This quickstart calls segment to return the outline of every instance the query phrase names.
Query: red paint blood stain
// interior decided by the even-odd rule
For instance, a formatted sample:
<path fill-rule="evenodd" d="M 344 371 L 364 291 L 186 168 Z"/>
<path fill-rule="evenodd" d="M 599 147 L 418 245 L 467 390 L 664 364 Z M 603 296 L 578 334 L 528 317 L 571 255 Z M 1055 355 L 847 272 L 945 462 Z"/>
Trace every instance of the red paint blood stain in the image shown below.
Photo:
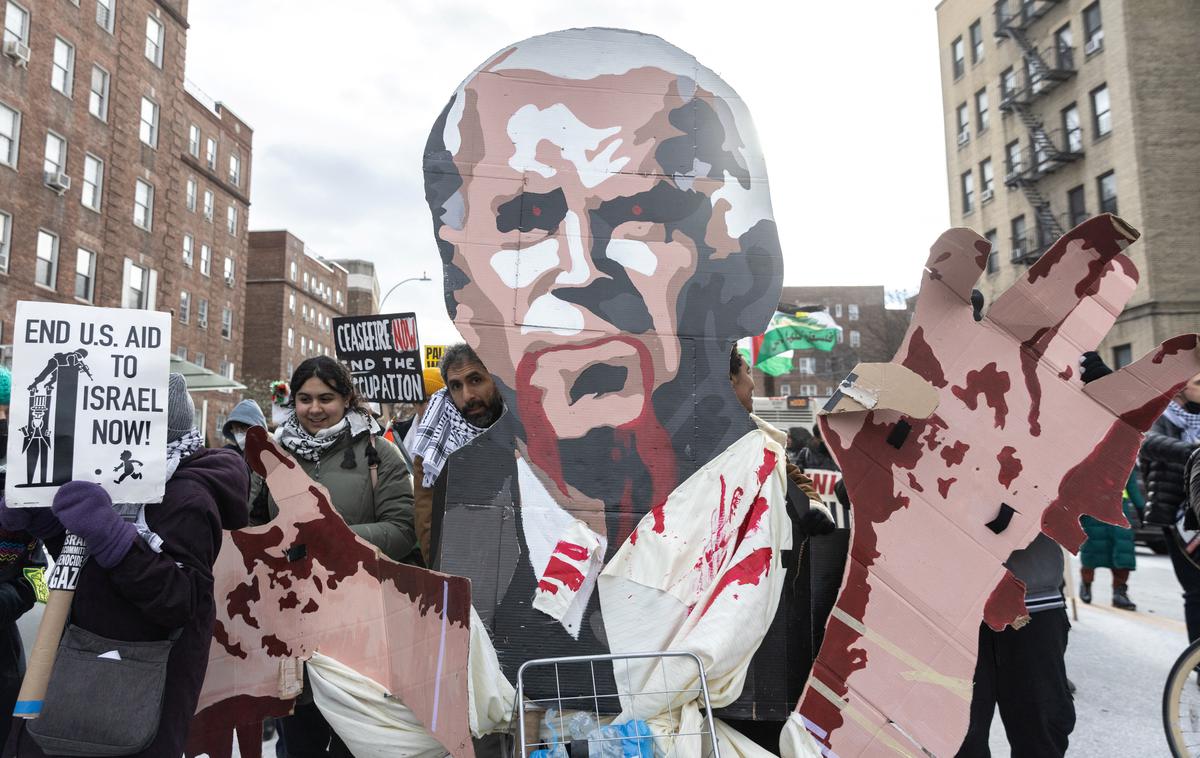
<path fill-rule="evenodd" d="M 1121 414 L 1119 418 L 1141 432 L 1147 430 L 1162 413 L 1172 398 L 1187 382 L 1183 381 L 1172 387 L 1170 391 L 1161 395 L 1152 398 L 1141 406 Z"/>
<path fill-rule="evenodd" d="M 1024 602 L 1025 594 L 1025 585 L 1010 572 L 1006 571 L 1004 576 L 993 590 L 985 604 L 984 611 L 984 621 L 993 630 L 998 632 L 1003 630 L 1007 625 L 1019 617 L 1027 614 L 1027 609 Z"/>
<path fill-rule="evenodd" d="M 275 635 L 271 634 L 263 637 L 261 641 L 262 645 L 268 656 L 273 657 L 285 657 L 291 655 L 291 650 L 286 644 Z"/>
<path fill-rule="evenodd" d="M 1011 387 L 1011 381 L 1007 372 L 999 371 L 995 361 L 978 370 L 972 370 L 967 373 L 964 385 L 951 387 L 952 393 L 962 401 L 972 411 L 978 409 L 978 398 L 982 395 L 986 403 L 994 412 L 994 426 L 1003 430 L 1008 409 L 1006 395 Z"/>
<path fill-rule="evenodd" d="M 307 614 L 315 612 L 319 609 L 319 605 L 315 601 L 314 599 L 310 598 L 306 604 L 301 610 L 301 614 Z"/>
<path fill-rule="evenodd" d="M 567 563 L 553 554 L 543 574 L 544 579 L 556 579 L 564 585 L 573 591 L 578 591 L 584 580 L 584 574 L 576 567 Z M 538 582 L 540 587 L 543 582 Z"/>
<path fill-rule="evenodd" d="M 1040 411 L 1042 392 L 1040 381 L 1037 375 L 1038 362 L 1048 346 L 1057 334 L 1066 318 L 1065 315 L 1062 321 L 1051 327 L 1040 328 L 1029 340 L 1021 343 L 1019 354 L 1023 375 L 1030 402 L 1028 420 L 1031 436 L 1040 436 Z"/>
<path fill-rule="evenodd" d="M 254 576 L 248 583 L 240 584 L 227 594 L 227 609 L 230 619 L 240 616 L 248 626 L 256 629 L 260 628 L 258 620 L 253 616 L 252 605 L 260 600 L 261 596 L 258 576 Z"/>
<path fill-rule="evenodd" d="M 1199 336 L 1195 334 L 1186 334 L 1177 336 L 1169 339 L 1163 343 L 1155 354 L 1152 360 L 1153 364 L 1161 364 L 1165 358 L 1186 350 L 1193 350 L 1197 347 Z"/>
<path fill-rule="evenodd" d="M 1042 531 L 1074 554 L 1086 537 L 1078 519 L 1085 514 L 1111 524 L 1128 525 L 1123 513 L 1121 495 L 1128 475 L 1120 473 L 1131 468 L 1141 440 L 1141 433 L 1117 419 L 1104 437 L 1088 455 L 1066 473 L 1060 483 L 1057 495 L 1044 512 L 1042 518 Z"/>
<path fill-rule="evenodd" d="M 757 585 L 762 578 L 768 574 L 771 562 L 772 549 L 768 547 L 763 547 L 755 550 L 725 571 L 717 583 L 701 611 L 701 617 L 719 596 L 723 590 L 732 585 Z"/>
<path fill-rule="evenodd" d="M 1070 380 L 1073 375 L 1073 369 L 1071 366 L 1067 366 L 1063 371 L 1058 374 L 1059 378 L 1065 381 Z"/>
<path fill-rule="evenodd" d="M 656 533 L 661 534 L 665 533 L 665 501 L 661 501 L 650 510 L 653 520 L 652 530 Z"/>
<path fill-rule="evenodd" d="M 1123 269 L 1123 273 L 1135 282 L 1140 282 L 1140 275 L 1136 267 L 1128 256 L 1120 255 L 1112 259 Z"/>
<path fill-rule="evenodd" d="M 538 585 L 537 584 L 539 591 L 543 591 L 552 594 L 557 594 L 558 586 L 544 580 L 539 580 Z"/>
<path fill-rule="evenodd" d="M 960 441 L 956 441 L 953 445 L 945 447 L 942 449 L 940 454 L 948 468 L 957 465 L 961 464 L 970 447 L 967 443 Z"/>
<path fill-rule="evenodd" d="M 232 643 L 227 630 L 218 618 L 214 625 L 213 638 L 226 652 L 235 657 L 243 659 L 247 659 L 248 655 L 238 642 L 238 644 Z"/>
<path fill-rule="evenodd" d="M 299 606 L 300 602 L 297 595 L 293 590 L 279 599 L 279 606 L 281 611 Z"/>
<path fill-rule="evenodd" d="M 634 216 L 641 216 L 643 212 L 642 206 L 635 204 L 631 209 Z"/>
<path fill-rule="evenodd" d="M 1006 446 L 1002 448 L 997 457 L 1000 466 L 998 480 L 1001 485 L 1008 488 L 1011 484 L 1020 474 L 1023 468 L 1022 462 L 1015 456 L 1016 448 L 1011 446 Z"/>
<path fill-rule="evenodd" d="M 951 486 L 958 480 L 955 478 L 951 478 L 947 479 L 937 478 L 937 484 L 939 493 L 944 500 L 948 496 Z"/>
<path fill-rule="evenodd" d="M 907 475 L 910 488 L 919 493 L 924 492 L 923 488 L 912 473 L 908 471 Z"/>
<path fill-rule="evenodd" d="M 982 269 L 986 266 L 987 260 L 991 252 L 991 244 L 985 240 L 977 240 L 974 244 L 977 254 L 975 258 L 975 263 L 977 268 Z"/>
<path fill-rule="evenodd" d="M 1052 269 L 1060 263 L 1066 255 L 1072 241 L 1083 240 L 1086 246 L 1097 253 L 1100 261 L 1106 263 L 1121 252 L 1123 242 L 1128 245 L 1129 240 L 1118 233 L 1116 228 L 1108 218 L 1101 216 L 1086 221 L 1070 231 L 1054 243 L 1050 248 L 1029 271 L 1027 278 L 1030 283 L 1036 282 L 1039 278 L 1048 277 Z M 1089 274 L 1076 285 L 1077 296 L 1080 291 L 1090 286 L 1089 278 L 1093 275 L 1089 268 Z"/>
<path fill-rule="evenodd" d="M 944 421 L 938 415 L 933 415 L 927 421 L 927 429 L 922 441 L 930 452 L 936 451 L 942 443 L 940 439 L 940 433 L 948 428 Z"/>
<path fill-rule="evenodd" d="M 533 206 L 531 210 L 532 215 L 536 217 L 540 217 L 542 213 L 542 209 L 538 206 Z"/>
<path fill-rule="evenodd" d="M 777 457 L 775 453 L 768 449 L 764 449 L 763 461 L 757 472 L 757 476 L 759 485 L 764 484 L 771 473 L 776 469 Z"/>
<path fill-rule="evenodd" d="M 583 546 L 565 541 L 559 541 L 552 552 L 559 553 L 567 557 L 577 561 L 582 561 L 587 559 L 588 555 L 588 550 Z"/>
<path fill-rule="evenodd" d="M 909 343 L 908 352 L 901 364 L 918 374 L 936 387 L 941 388 L 946 387 L 948 383 L 942 366 L 931 347 L 925 339 L 923 327 L 917 327 L 912 333 Z"/>

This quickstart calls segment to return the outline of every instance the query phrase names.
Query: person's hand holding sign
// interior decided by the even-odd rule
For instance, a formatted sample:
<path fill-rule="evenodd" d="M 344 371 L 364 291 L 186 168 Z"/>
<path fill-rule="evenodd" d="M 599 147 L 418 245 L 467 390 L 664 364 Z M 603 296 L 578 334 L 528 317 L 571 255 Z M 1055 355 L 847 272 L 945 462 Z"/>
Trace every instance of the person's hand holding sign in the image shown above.
<path fill-rule="evenodd" d="M 990 243 L 967 229 L 948 230 L 932 247 L 910 329 L 893 364 L 860 367 L 844 384 L 834 412 L 821 418 L 825 438 L 842 467 L 853 508 L 852 545 L 846 579 L 798 710 L 836 753 L 856 755 L 866 746 L 917 744 L 937 755 L 954 754 L 966 731 L 980 620 L 997 630 L 1025 623 L 1024 587 L 1004 565 L 1014 551 L 1025 549 L 1040 531 L 1074 552 L 1085 538 L 1078 519 L 1084 514 L 1122 525 L 1121 493 L 1142 437 L 1177 388 L 1200 369 L 1196 335 L 1176 336 L 1136 363 L 1084 386 L 1078 377 L 1081 354 L 1094 349 L 1109 331 L 1138 282 L 1137 270 L 1122 252 L 1139 235 L 1118 218 L 1105 214 L 1083 223 L 1054 244 L 977 322 L 971 303 L 972 289 L 989 257 Z M 894 385 L 912 381 L 915 390 L 895 395 Z"/>

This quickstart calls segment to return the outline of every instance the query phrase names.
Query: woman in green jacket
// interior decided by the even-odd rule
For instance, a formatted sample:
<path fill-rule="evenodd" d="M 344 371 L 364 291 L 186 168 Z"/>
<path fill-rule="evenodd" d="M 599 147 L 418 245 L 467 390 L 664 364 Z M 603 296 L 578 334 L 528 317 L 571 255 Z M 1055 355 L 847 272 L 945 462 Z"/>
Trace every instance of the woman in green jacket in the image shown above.
<path fill-rule="evenodd" d="M 1112 599 L 1114 607 L 1133 611 L 1137 608 L 1128 595 L 1128 583 L 1131 572 L 1136 569 L 1136 556 L 1133 529 L 1105 523 L 1089 516 L 1084 516 L 1081 521 L 1088 538 L 1081 549 L 1080 556 L 1082 566 L 1080 598 L 1087 604 L 1092 600 L 1091 588 L 1096 568 L 1105 567 L 1111 569 L 1113 577 Z M 1123 506 L 1126 517 L 1133 523 L 1139 516 L 1139 510 L 1145 507 L 1135 471 L 1131 473 L 1123 495 Z"/>
<path fill-rule="evenodd" d="M 276 433 L 278 442 L 297 460 L 304 472 L 327 489 L 333 506 L 357 535 L 379 548 L 388 557 L 400 562 L 410 556 L 416 543 L 413 513 L 413 491 L 409 472 L 397 448 L 378 435 L 382 430 L 358 399 L 347 367 L 328 356 L 307 359 L 296 368 L 291 380 L 294 409 Z M 307 758 L 311 756 L 350 756 L 348 750 L 325 721 L 305 688 L 292 715 L 281 720 L 280 728 L 289 758 Z M 256 475 L 251 494 L 257 523 L 274 518 L 279 510 L 270 494 L 258 495 L 264 484 Z"/>

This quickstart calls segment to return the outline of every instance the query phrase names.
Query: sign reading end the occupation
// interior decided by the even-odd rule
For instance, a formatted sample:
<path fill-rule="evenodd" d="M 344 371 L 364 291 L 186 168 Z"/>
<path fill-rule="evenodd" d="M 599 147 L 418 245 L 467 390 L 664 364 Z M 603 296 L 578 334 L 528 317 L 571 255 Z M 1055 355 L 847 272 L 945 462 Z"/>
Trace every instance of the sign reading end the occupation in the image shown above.
<path fill-rule="evenodd" d="M 58 487 L 71 481 L 89 481 L 102 485 L 115 502 L 161 502 L 165 487 L 167 418 L 167 386 L 170 356 L 171 315 L 154 311 L 99 308 L 39 302 L 18 302 L 13 333 L 13 369 L 6 495 L 9 507 L 50 506 Z"/>
<path fill-rule="evenodd" d="M 333 326 L 335 350 L 338 360 L 346 364 L 351 373 L 357 393 L 366 400 L 378 402 L 397 402 L 414 403 L 425 401 L 423 372 L 415 313 L 333 318 Z"/>

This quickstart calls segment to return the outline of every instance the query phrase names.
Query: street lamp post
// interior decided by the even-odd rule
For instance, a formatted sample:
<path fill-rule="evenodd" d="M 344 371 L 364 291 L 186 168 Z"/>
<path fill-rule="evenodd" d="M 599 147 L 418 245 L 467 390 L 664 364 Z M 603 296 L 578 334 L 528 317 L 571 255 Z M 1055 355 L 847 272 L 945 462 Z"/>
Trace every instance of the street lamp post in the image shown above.
<path fill-rule="evenodd" d="M 413 281 L 423 281 L 427 282 L 431 280 L 424 271 L 421 277 L 412 277 L 402 280 L 389 289 L 387 293 L 380 300 L 378 308 L 381 313 L 383 310 L 383 304 L 387 299 L 397 288 L 406 283 Z"/>

